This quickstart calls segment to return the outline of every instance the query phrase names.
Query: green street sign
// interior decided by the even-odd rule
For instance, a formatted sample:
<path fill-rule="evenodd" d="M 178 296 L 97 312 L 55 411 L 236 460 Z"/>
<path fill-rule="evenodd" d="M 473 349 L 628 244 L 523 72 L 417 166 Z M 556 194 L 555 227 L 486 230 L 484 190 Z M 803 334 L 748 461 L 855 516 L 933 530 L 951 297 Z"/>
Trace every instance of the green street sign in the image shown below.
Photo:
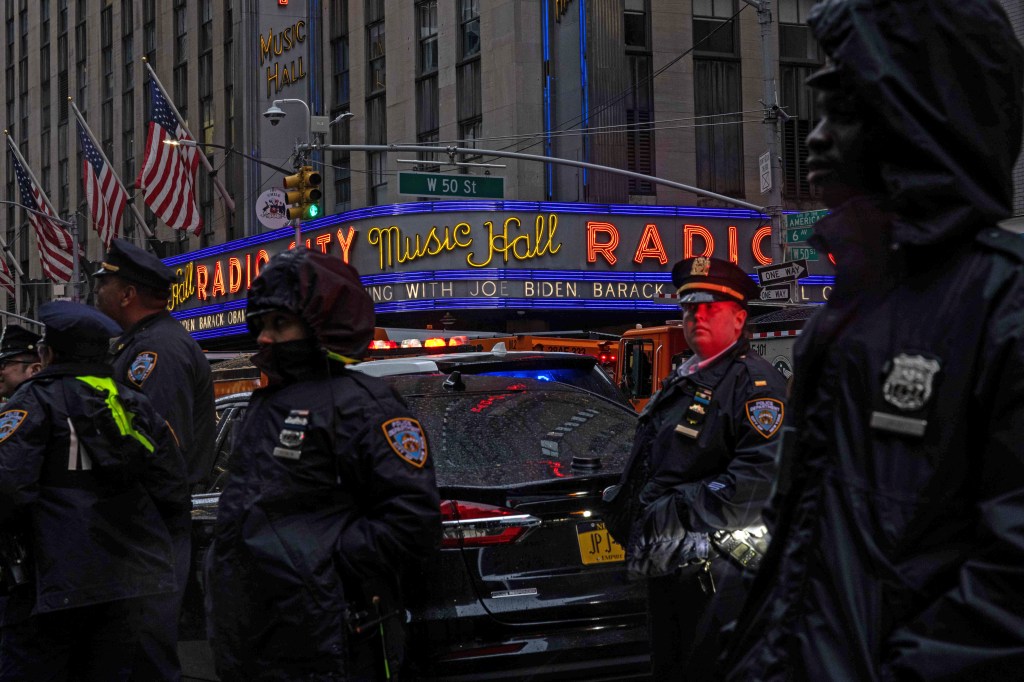
<path fill-rule="evenodd" d="M 801 260 L 816 261 L 820 259 L 818 253 L 814 248 L 808 247 L 789 247 L 788 252 L 788 257 L 793 260 Z"/>
<path fill-rule="evenodd" d="M 813 234 L 813 227 L 804 227 L 806 228 L 785 229 L 785 243 L 790 244 L 806 242 L 809 237 Z"/>
<path fill-rule="evenodd" d="M 784 223 L 784 228 L 801 228 L 810 226 L 828 214 L 828 209 L 811 211 L 793 214 L 789 214 L 783 215 Z"/>
<path fill-rule="evenodd" d="M 409 172 L 400 171 L 398 174 L 399 182 L 398 194 L 408 196 L 425 196 L 449 198 L 453 197 L 483 199 L 504 199 L 504 177 L 468 175 L 452 175 L 441 173 Z"/>

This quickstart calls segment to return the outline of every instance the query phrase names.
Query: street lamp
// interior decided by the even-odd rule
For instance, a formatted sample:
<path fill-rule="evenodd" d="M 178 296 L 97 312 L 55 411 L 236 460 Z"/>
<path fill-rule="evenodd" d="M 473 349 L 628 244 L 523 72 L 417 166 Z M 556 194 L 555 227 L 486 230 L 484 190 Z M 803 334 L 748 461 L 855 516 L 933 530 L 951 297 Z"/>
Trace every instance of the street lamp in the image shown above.
<path fill-rule="evenodd" d="M 163 143 L 172 146 L 178 146 L 195 148 L 204 147 L 218 148 L 237 155 L 282 173 L 288 174 L 294 172 L 292 171 L 275 165 L 237 150 L 232 147 L 211 143 L 201 143 L 191 139 L 185 140 L 181 140 L 165 139 Z"/>

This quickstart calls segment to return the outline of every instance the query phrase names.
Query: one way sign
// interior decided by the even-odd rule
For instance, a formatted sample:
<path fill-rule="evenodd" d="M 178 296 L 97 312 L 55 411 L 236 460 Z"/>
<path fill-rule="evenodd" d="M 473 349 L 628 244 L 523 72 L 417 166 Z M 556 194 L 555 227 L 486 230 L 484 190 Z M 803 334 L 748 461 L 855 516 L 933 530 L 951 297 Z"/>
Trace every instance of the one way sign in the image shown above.
<path fill-rule="evenodd" d="M 762 267 L 756 269 L 761 285 L 775 284 L 794 281 L 806 275 L 808 271 L 806 259 Z"/>

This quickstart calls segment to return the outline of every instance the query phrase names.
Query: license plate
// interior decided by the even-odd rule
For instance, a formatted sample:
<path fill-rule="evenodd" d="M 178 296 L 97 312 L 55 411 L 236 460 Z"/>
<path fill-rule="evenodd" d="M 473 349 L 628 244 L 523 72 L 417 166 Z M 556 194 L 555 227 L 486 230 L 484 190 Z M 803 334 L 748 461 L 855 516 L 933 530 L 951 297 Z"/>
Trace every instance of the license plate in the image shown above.
<path fill-rule="evenodd" d="M 605 528 L 605 524 L 600 522 L 585 522 L 577 524 L 576 528 L 582 563 L 586 565 L 619 562 L 624 561 L 625 555 L 625 549 L 613 539 Z"/>

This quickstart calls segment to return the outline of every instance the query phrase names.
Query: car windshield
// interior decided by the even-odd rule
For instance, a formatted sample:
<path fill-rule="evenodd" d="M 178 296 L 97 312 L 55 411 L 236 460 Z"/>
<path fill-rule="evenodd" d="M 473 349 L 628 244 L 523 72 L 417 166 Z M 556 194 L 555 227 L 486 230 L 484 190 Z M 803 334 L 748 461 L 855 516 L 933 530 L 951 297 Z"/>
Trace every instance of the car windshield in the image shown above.
<path fill-rule="evenodd" d="M 436 375 L 427 384 L 422 377 L 395 377 L 392 382 L 420 419 L 428 435 L 439 485 L 478 486 L 506 486 L 595 473 L 620 473 L 631 450 L 637 415 L 627 409 L 588 393 L 531 377 L 513 376 L 461 376 L 465 390 L 438 390 L 444 377 Z"/>

